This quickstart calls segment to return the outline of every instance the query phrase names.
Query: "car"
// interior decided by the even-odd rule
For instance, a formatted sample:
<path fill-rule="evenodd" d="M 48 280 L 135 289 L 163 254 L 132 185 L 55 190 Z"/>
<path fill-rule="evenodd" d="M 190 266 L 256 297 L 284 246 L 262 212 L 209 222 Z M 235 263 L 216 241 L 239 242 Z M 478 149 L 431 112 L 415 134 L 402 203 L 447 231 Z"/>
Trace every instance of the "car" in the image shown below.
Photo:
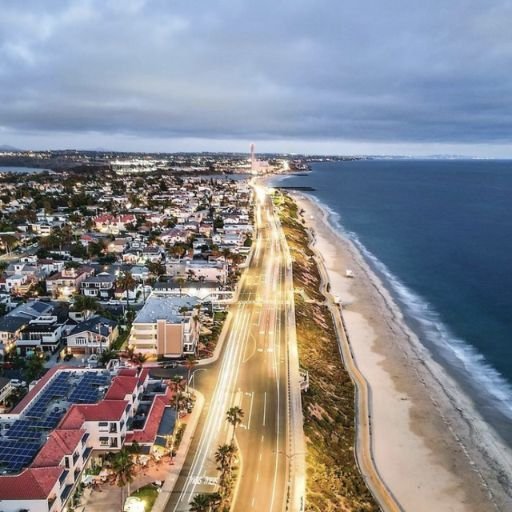
<path fill-rule="evenodd" d="M 27 385 L 25 381 L 22 381 L 18 379 L 11 379 L 10 383 L 11 385 L 12 386 L 16 388 L 26 387 L 26 385 Z"/>
<path fill-rule="evenodd" d="M 177 362 L 163 362 L 162 364 L 161 362 L 161 367 L 165 369 L 173 369 L 177 368 L 178 364 Z"/>
<path fill-rule="evenodd" d="M 11 362 L 4 362 L 2 365 L 3 368 L 6 369 L 14 369 L 14 364 Z"/>

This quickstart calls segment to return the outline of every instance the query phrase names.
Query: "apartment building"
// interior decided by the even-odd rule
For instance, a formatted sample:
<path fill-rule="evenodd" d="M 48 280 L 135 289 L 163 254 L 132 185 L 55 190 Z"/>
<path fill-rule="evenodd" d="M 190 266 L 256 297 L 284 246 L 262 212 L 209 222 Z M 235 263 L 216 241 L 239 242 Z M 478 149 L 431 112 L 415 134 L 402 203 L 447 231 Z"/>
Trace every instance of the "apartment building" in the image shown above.
<path fill-rule="evenodd" d="M 154 447 L 159 426 L 172 398 L 170 389 L 150 380 L 147 370 L 121 369 L 113 377 L 107 370 L 70 369 L 60 365 L 49 371 L 10 414 L 0 414 L 0 463 L 2 467 L 0 478 L 0 509 L 4 512 L 18 512 L 25 510 L 32 512 L 61 512 L 65 510 L 77 486 L 84 478 L 84 470 L 90 465 L 95 453 L 119 450 L 126 443 L 131 443 L 138 439 Z M 138 422 L 136 430 L 132 426 L 135 418 L 140 417 L 141 408 L 144 412 L 144 421 Z"/>
<path fill-rule="evenodd" d="M 177 357 L 194 353 L 199 339 L 199 319 L 196 307 L 199 303 L 197 299 L 193 297 L 166 296 L 152 295 L 147 300 L 144 306 L 139 312 L 133 322 L 129 342 L 135 351 L 154 356 Z"/>

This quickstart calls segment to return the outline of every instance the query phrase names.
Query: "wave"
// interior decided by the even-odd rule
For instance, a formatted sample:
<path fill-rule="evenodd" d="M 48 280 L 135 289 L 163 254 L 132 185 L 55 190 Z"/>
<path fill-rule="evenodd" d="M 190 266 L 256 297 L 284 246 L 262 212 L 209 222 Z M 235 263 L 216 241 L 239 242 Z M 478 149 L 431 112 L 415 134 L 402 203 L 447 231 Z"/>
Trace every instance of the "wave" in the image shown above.
<path fill-rule="evenodd" d="M 487 406 L 492 402 L 493 408 L 512 420 L 512 385 L 494 368 L 486 361 L 485 356 L 466 341 L 454 335 L 441 319 L 440 315 L 428 301 L 405 285 L 384 263 L 363 244 L 356 233 L 346 230 L 342 224 L 340 214 L 314 196 L 308 194 L 326 213 L 336 232 L 349 239 L 370 266 L 376 272 L 398 302 L 405 317 L 410 319 L 419 328 L 412 328 L 422 344 L 430 353 L 443 361 L 448 371 L 454 373 L 472 388 L 473 393 L 482 399 L 481 404 Z"/>

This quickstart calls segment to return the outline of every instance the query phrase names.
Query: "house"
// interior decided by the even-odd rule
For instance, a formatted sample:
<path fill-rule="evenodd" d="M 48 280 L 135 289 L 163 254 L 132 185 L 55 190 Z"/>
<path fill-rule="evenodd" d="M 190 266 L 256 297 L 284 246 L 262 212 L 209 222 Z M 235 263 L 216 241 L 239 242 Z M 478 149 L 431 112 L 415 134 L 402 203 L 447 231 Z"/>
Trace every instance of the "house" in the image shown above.
<path fill-rule="evenodd" d="M 19 274 L 14 274 L 6 277 L 5 280 L 4 289 L 10 293 L 24 293 L 26 290 L 27 286 L 26 286 L 29 282 L 29 277 L 25 275 Z"/>
<path fill-rule="evenodd" d="M 161 247 L 155 246 L 148 246 L 143 249 L 141 259 L 145 262 L 151 262 L 155 263 L 157 262 L 161 262 L 163 257 L 163 251 Z"/>
<path fill-rule="evenodd" d="M 3 407 L 7 398 L 9 397 L 14 389 L 13 385 L 11 383 L 11 379 L 3 377 L 0 377 L 0 407 Z"/>
<path fill-rule="evenodd" d="M 3 357 L 15 347 L 15 341 L 19 336 L 22 329 L 28 325 L 29 319 L 22 316 L 12 316 L 8 315 L 0 318 L 0 350 L 2 357 Z"/>
<path fill-rule="evenodd" d="M 129 243 L 129 239 L 127 238 L 115 238 L 115 239 L 107 244 L 106 250 L 108 253 L 117 254 L 122 254 L 126 248 L 127 248 Z"/>
<path fill-rule="evenodd" d="M 99 216 L 98 216 L 93 219 L 97 230 L 102 233 L 117 234 L 123 231 L 125 231 L 136 223 L 136 219 L 135 215 L 131 214 L 125 214 L 117 216 L 109 214 L 104 214 Z"/>
<path fill-rule="evenodd" d="M 99 316 L 93 316 L 87 320 L 78 324 L 66 337 L 67 343 L 67 349 L 68 353 L 77 354 L 87 354 L 100 353 L 111 348 L 112 344 L 118 336 L 118 327 L 115 321 Z"/>
<path fill-rule="evenodd" d="M 46 279 L 46 286 L 48 294 L 57 297 L 61 296 L 68 297 L 74 293 L 79 292 L 82 282 L 93 275 L 93 270 L 89 267 L 81 267 L 77 269 L 73 268 L 65 269 L 51 276 Z"/>
<path fill-rule="evenodd" d="M 58 317 L 51 315 L 45 315 L 29 321 L 28 325 L 22 328 L 16 342 L 16 347 L 19 353 L 23 355 L 27 355 L 36 351 L 53 353 L 59 346 L 62 334 L 63 325 L 58 322 Z"/>
<path fill-rule="evenodd" d="M 147 267 L 143 266 L 133 266 L 130 270 L 130 272 L 133 278 L 138 281 L 144 281 L 149 278 L 150 274 L 150 273 Z"/>
<path fill-rule="evenodd" d="M 115 283 L 115 276 L 105 272 L 100 273 L 100 274 L 86 278 L 81 284 L 81 293 L 86 296 L 97 298 L 100 300 L 108 300 L 114 297 Z"/>
<path fill-rule="evenodd" d="M 198 300 L 192 297 L 162 296 L 152 295 L 147 300 L 144 306 L 138 313 L 132 325 L 129 342 L 133 347 L 135 351 L 154 356 L 180 357 L 186 354 L 194 354 L 199 336 L 199 325 L 198 314 L 194 307 L 198 304 Z"/>
<path fill-rule="evenodd" d="M 225 284 L 228 272 L 227 264 L 222 261 L 188 260 L 180 259 L 182 260 L 171 260 L 167 265 L 167 274 L 174 279 L 182 278 L 194 281 L 195 280 L 218 282 L 218 283 Z"/>
<path fill-rule="evenodd" d="M 164 243 L 174 244 L 179 243 L 186 243 L 190 237 L 190 232 L 182 228 L 178 228 L 174 227 L 164 232 L 159 236 L 160 240 Z"/>

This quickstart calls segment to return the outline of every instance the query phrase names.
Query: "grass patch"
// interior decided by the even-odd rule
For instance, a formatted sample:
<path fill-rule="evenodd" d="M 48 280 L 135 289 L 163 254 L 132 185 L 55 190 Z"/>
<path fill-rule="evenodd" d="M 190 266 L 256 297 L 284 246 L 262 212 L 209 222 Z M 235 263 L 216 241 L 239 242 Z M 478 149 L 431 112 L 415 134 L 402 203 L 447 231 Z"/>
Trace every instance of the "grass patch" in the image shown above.
<path fill-rule="evenodd" d="M 301 368 L 308 370 L 310 379 L 310 390 L 303 395 L 304 430 L 306 438 L 307 487 L 306 510 L 312 512 L 332 512 L 336 511 L 377 512 L 379 508 L 360 473 L 355 458 L 355 389 L 339 352 L 334 324 L 329 309 L 324 303 L 325 298 L 320 291 L 320 273 L 310 248 L 308 234 L 303 224 L 295 202 L 285 194 L 279 201 L 279 214 L 293 260 L 294 288 L 303 288 L 307 296 L 317 302 L 305 302 L 299 295 L 295 294 L 297 338 Z"/>
<path fill-rule="evenodd" d="M 131 494 L 132 497 L 136 497 L 144 501 L 145 507 L 146 512 L 150 512 L 151 511 L 156 500 L 158 496 L 158 491 L 155 485 L 150 484 L 143 487 Z"/>

